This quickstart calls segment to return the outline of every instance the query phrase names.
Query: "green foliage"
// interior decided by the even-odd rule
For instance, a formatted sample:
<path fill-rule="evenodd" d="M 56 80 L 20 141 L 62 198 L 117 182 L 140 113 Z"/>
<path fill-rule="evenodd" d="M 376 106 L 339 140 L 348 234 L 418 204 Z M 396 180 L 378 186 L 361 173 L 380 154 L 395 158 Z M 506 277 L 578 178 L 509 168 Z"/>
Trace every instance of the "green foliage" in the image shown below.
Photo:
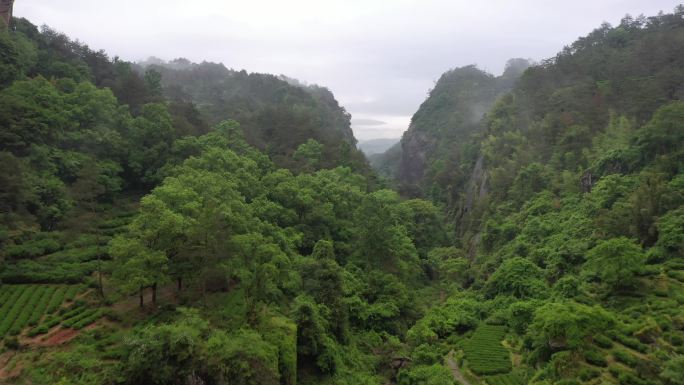
<path fill-rule="evenodd" d="M 582 368 L 578 373 L 578 377 L 583 381 L 588 381 L 598 377 L 601 375 L 601 371 L 597 369 L 593 368 Z"/>
<path fill-rule="evenodd" d="M 398 375 L 398 383 L 401 385 L 416 385 L 420 384 L 429 385 L 453 385 L 454 383 L 453 377 L 450 371 L 442 365 L 436 364 L 432 365 L 423 365 L 412 367 L 408 369 L 402 369 Z"/>
<path fill-rule="evenodd" d="M 13 259 L 30 258 L 34 258 L 48 254 L 60 250 L 62 246 L 59 240 L 51 237 L 47 238 L 39 239 L 31 239 L 21 244 L 8 246 L 5 250 L 6 257 Z"/>
<path fill-rule="evenodd" d="M 27 332 L 30 337 L 40 334 L 44 334 L 51 328 L 61 323 L 66 327 L 72 327 L 76 329 L 80 329 L 92 323 L 104 315 L 104 311 L 90 308 L 82 304 L 75 305 L 70 311 L 63 307 L 58 315 L 54 314 L 65 300 L 65 293 L 67 300 L 71 300 L 82 288 L 76 285 L 68 287 L 61 286 L 31 285 L 4 285 L 0 291 L 0 331 L 3 335 L 7 333 L 14 335 L 21 333 L 28 326 L 34 327 Z"/>
<path fill-rule="evenodd" d="M 525 333 L 535 314 L 536 304 L 533 302 L 527 302 L 519 301 L 511 304 L 508 308 L 508 313 L 507 321 L 508 325 L 512 330 L 521 335 Z"/>
<path fill-rule="evenodd" d="M 647 345 L 646 345 L 641 342 L 636 338 L 629 336 L 619 332 L 615 332 L 614 335 L 615 339 L 622 344 L 639 352 L 646 353 L 648 349 Z"/>
<path fill-rule="evenodd" d="M 585 267 L 586 272 L 595 276 L 610 290 L 617 290 L 624 288 L 634 286 L 634 277 L 646 260 L 640 247 L 630 240 L 623 237 L 600 242 L 597 246 L 589 250 Z"/>
<path fill-rule="evenodd" d="M 184 378 L 193 372 L 195 360 L 200 359 L 201 339 L 208 327 L 205 321 L 199 318 L 196 313 L 189 312 L 180 322 L 157 326 L 149 326 L 140 330 L 126 342 L 126 355 L 123 375 L 126 383 L 146 383 L 165 384 L 172 383 L 177 378 Z"/>
<path fill-rule="evenodd" d="M 407 332 L 407 340 L 414 345 L 427 344 L 434 342 L 439 338 L 446 338 L 455 333 L 462 333 L 477 326 L 479 321 L 481 306 L 476 300 L 464 298 L 464 299 L 455 296 L 450 298 L 443 304 L 433 307 L 424 317 L 417 321 L 413 327 Z"/>
<path fill-rule="evenodd" d="M 660 375 L 670 383 L 674 385 L 680 385 L 684 384 L 684 356 L 675 356 L 666 362 Z"/>
<path fill-rule="evenodd" d="M 637 360 L 635 356 L 634 356 L 630 353 L 626 351 L 618 349 L 612 351 L 612 353 L 616 360 L 628 366 L 629 367 L 635 367 L 638 361 Z"/>
<path fill-rule="evenodd" d="M 284 167 L 297 171 L 307 171 L 344 166 L 363 174 L 369 174 L 369 168 L 363 154 L 355 148 L 356 143 L 350 125 L 351 116 L 338 103 L 328 89 L 314 85 L 306 86 L 293 79 L 265 74 L 250 73 L 228 69 L 221 64 L 205 62 L 196 64 L 183 59 L 177 59 L 169 63 L 146 65 L 145 70 L 159 73 L 164 94 L 171 99 L 189 100 L 198 106 L 202 118 L 211 124 L 216 124 L 229 117 L 240 122 L 243 129 L 246 142 L 265 152 L 280 167 Z"/>
<path fill-rule="evenodd" d="M 313 360 L 315 364 L 323 373 L 334 374 L 340 364 L 336 343 L 333 338 L 329 335 L 328 328 L 328 323 L 321 313 L 327 311 L 326 307 L 322 305 L 317 305 L 311 298 L 301 297 L 297 297 L 295 307 L 293 311 L 293 319 L 297 325 L 297 351 L 299 356 Z"/>
<path fill-rule="evenodd" d="M 505 73 L 501 77 L 496 77 L 471 65 L 450 70 L 440 76 L 434 87 L 429 91 L 429 96 L 412 117 L 412 123 L 402 143 L 385 156 L 389 158 L 399 158 L 395 166 L 400 189 L 413 196 L 423 193 L 442 203 L 446 202 L 455 196 L 454 188 L 465 183 L 470 175 L 465 169 L 475 164 L 477 157 L 477 145 L 463 144 L 463 140 L 479 130 L 479 121 L 500 95 L 509 90 L 523 71 L 529 64 L 524 60 L 518 59 L 517 63 L 525 63 L 521 65 L 507 65 Z M 455 168 L 449 165 L 464 165 Z M 516 62 L 512 59 L 508 64 Z"/>
<path fill-rule="evenodd" d="M 25 20 L 15 19 L 15 30 L 0 34 L 0 247 L 3 260 L 0 294 L 0 334 L 9 348 L 31 347 L 14 353 L 25 370 L 16 381 L 29 383 L 120 384 L 230 383 L 243 384 L 453 384 L 455 376 L 440 362 L 454 349 L 459 364 L 490 385 L 598 383 L 604 381 L 634 385 L 681 384 L 683 276 L 682 253 L 682 119 L 682 7 L 674 13 L 635 19 L 627 16 L 616 28 L 605 25 L 567 47 L 554 58 L 529 68 L 523 60 L 512 61 L 498 79 L 471 66 L 444 74 L 412 120 L 411 128 L 390 155 L 400 163 L 384 166 L 396 174 L 401 193 L 379 189 L 351 135 L 350 117 L 327 90 L 282 77 L 233 71 L 212 63 L 194 64 L 180 58 L 172 63 L 133 65 L 92 50 L 46 27 L 40 31 Z M 31 338 L 58 328 L 73 328 L 80 336 L 59 348 L 34 348 Z M 100 277 L 107 287 L 105 304 L 123 300 L 111 310 L 91 305 L 96 292 L 45 283 L 95 283 Z M 129 293 L 161 290 L 160 305 L 139 311 L 128 308 Z M 171 279 L 177 289 L 170 302 Z M 192 308 L 172 312 L 180 303 Z"/>
<path fill-rule="evenodd" d="M 606 367 L 608 364 L 606 359 L 601 351 L 591 349 L 583 350 L 583 356 L 587 363 L 597 366 L 602 367 Z"/>
<path fill-rule="evenodd" d="M 305 166 L 302 169 L 311 171 L 316 169 L 322 159 L 321 159 L 323 152 L 323 145 L 314 139 L 310 139 L 298 146 L 296 150 L 293 155 L 294 159 L 303 162 Z"/>
<path fill-rule="evenodd" d="M 333 245 L 332 241 L 323 240 L 319 240 L 314 246 L 312 256 L 313 257 L 318 260 L 326 259 L 335 260 L 335 254 Z"/>
<path fill-rule="evenodd" d="M 641 156 L 644 162 L 652 160 L 658 155 L 674 154 L 682 149 L 677 144 L 684 141 L 684 137 L 682 123 L 684 116 L 684 103 L 680 101 L 675 101 L 660 108 L 654 113 L 650 122 L 636 133 L 636 144 L 639 148 Z"/>
<path fill-rule="evenodd" d="M 526 382 L 519 376 L 515 374 L 497 374 L 499 375 L 487 376 L 485 380 L 489 385 L 522 385 Z"/>
<path fill-rule="evenodd" d="M 669 211 L 664 215 L 660 217 L 657 223 L 658 235 L 658 239 L 653 250 L 662 251 L 665 258 L 670 257 L 680 258 L 684 256 L 684 233 L 681 228 L 684 228 L 684 207 L 679 207 L 679 208 Z"/>
<path fill-rule="evenodd" d="M 478 327 L 473 335 L 464 344 L 465 357 L 471 370 L 477 374 L 482 375 L 489 375 L 509 372 L 512 366 L 509 352 L 501 343 L 505 334 L 505 327 L 501 326 L 483 324 Z"/>
<path fill-rule="evenodd" d="M 600 334 L 595 336 L 594 335 L 593 339 L 597 346 L 598 346 L 605 349 L 611 348 L 613 345 L 613 343 L 610 338 L 606 337 L 605 335 Z"/>
<path fill-rule="evenodd" d="M 473 274 L 471 270 L 470 262 L 466 259 L 463 251 L 452 246 L 453 247 L 440 247 L 429 250 L 427 258 L 431 269 L 429 273 L 433 278 L 437 278 L 442 281 L 448 283 L 456 283 L 461 286 L 465 286 L 471 282 L 473 278 Z"/>
<path fill-rule="evenodd" d="M 532 332 L 533 346 L 541 350 L 563 348 L 574 350 L 583 346 L 586 342 L 586 338 L 602 331 L 609 329 L 614 322 L 610 313 L 596 305 L 592 307 L 571 301 L 564 302 L 550 302 L 537 309 L 533 321 L 528 330 Z"/>
<path fill-rule="evenodd" d="M 487 282 L 487 292 L 489 296 L 506 295 L 512 295 L 519 299 L 532 298 L 537 298 L 545 296 L 547 291 L 546 286 L 542 280 L 542 271 L 534 263 L 527 259 L 519 257 L 514 257 L 503 262 L 490 277 Z"/>
<path fill-rule="evenodd" d="M 212 334 L 206 342 L 206 352 L 208 361 L 206 363 L 209 376 L 219 383 L 229 381 L 242 385 L 255 384 L 279 384 L 279 377 L 277 348 L 263 340 L 259 334 L 253 331 L 242 330 L 229 334 L 219 331 Z"/>

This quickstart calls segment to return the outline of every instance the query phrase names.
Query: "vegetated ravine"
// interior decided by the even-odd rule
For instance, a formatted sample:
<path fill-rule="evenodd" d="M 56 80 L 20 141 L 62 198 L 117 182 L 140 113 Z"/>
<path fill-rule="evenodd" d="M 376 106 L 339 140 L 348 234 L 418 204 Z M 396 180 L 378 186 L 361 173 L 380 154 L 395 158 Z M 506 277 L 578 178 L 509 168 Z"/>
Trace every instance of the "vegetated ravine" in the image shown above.
<path fill-rule="evenodd" d="M 287 77 L 236 71 L 214 63 L 196 64 L 184 59 L 130 63 L 91 48 L 49 28 L 16 17 L 0 33 L 0 313 L 0 383 L 25 384 L 449 384 L 480 385 L 557 384 L 684 385 L 684 172 L 684 7 L 651 17 L 626 17 L 616 26 L 604 24 L 540 64 L 512 58 L 498 78 L 471 65 L 445 72 L 414 116 L 400 143 L 368 161 L 356 147 L 349 116 L 326 87 L 308 86 Z"/>

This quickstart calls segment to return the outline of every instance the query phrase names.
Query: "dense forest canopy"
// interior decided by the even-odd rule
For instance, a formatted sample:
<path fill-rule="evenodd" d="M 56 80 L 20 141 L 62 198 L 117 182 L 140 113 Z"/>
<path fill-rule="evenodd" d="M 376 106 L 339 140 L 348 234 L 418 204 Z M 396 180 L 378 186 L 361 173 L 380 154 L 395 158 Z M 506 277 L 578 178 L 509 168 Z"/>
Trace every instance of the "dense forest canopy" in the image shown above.
<path fill-rule="evenodd" d="M 684 6 L 670 14 L 623 19 L 617 27 L 605 24 L 539 64 L 513 58 L 498 78 L 470 65 L 444 73 L 414 116 L 400 143 L 368 162 L 356 147 L 348 115 L 329 90 L 281 76 L 235 71 L 215 63 L 182 60 L 130 63 L 91 48 L 49 28 L 15 18 L 7 30 L 0 30 L 0 315 L 0 384 L 198 384 L 599 385 L 684 385 L 684 101 Z"/>
<path fill-rule="evenodd" d="M 348 165 L 360 172 L 367 172 L 367 166 L 361 153 L 356 150 L 356 142 L 350 126 L 351 116 L 338 103 L 328 89 L 314 85 L 305 85 L 298 81 L 287 77 L 230 70 L 221 64 L 205 62 L 198 64 L 179 58 L 167 63 L 160 60 L 151 59 L 139 66 L 138 72 L 152 76 L 160 76 L 160 84 L 163 94 L 170 100 L 181 103 L 194 103 L 207 122 L 215 124 L 228 118 L 239 121 L 249 143 L 264 151 L 280 166 L 292 167 L 292 155 L 298 145 L 313 138 L 324 145 L 320 166 L 327 167 L 343 164 Z"/>

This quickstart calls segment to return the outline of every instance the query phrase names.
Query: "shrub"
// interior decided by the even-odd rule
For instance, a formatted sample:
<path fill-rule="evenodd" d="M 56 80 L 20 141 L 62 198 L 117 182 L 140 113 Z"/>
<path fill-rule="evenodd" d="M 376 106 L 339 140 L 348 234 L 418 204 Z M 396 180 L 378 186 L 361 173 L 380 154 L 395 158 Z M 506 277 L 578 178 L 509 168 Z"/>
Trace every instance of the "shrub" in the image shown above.
<path fill-rule="evenodd" d="M 639 276 L 652 276 L 660 274 L 661 270 L 661 267 L 657 265 L 642 265 L 636 273 Z"/>
<path fill-rule="evenodd" d="M 80 285 L 71 285 L 67 290 L 65 294 L 65 300 L 70 302 L 74 300 L 75 297 L 81 290 L 82 289 Z"/>
<path fill-rule="evenodd" d="M 40 261 L 44 261 L 56 263 L 61 262 L 67 262 L 71 263 L 86 262 L 94 260 L 99 256 L 103 259 L 107 259 L 106 251 L 106 247 L 91 245 L 91 246 L 67 249 L 56 252 L 41 258 Z"/>
<path fill-rule="evenodd" d="M 51 298 L 47 308 L 45 312 L 49 314 L 54 312 L 62 303 L 65 295 L 66 290 L 64 287 L 60 287 L 55 290 L 55 291 Z"/>
<path fill-rule="evenodd" d="M 555 385 L 581 385 L 578 380 L 572 379 L 563 379 L 556 382 L 555 381 Z"/>
<path fill-rule="evenodd" d="M 613 355 L 617 361 L 621 362 L 630 367 L 634 367 L 637 363 L 638 362 L 637 358 L 633 356 L 633 355 L 623 350 L 619 350 L 617 349 L 613 351 Z"/>
<path fill-rule="evenodd" d="M 100 309 L 97 309 L 96 311 L 87 316 L 82 318 L 76 322 L 73 323 L 72 326 L 74 329 L 79 330 L 86 326 L 87 326 L 91 324 L 100 318 L 104 315 L 104 311 Z"/>
<path fill-rule="evenodd" d="M 28 337 L 34 337 L 37 335 L 41 334 L 45 334 L 48 332 L 49 328 L 45 325 L 42 325 L 31 329 L 27 334 Z"/>
<path fill-rule="evenodd" d="M 492 385 L 521 385 L 526 384 L 520 376 L 510 373 L 512 374 L 501 374 L 497 375 L 489 376 L 485 378 L 487 384 Z"/>
<path fill-rule="evenodd" d="M 61 322 L 61 319 L 59 317 L 51 316 L 47 318 L 41 326 L 41 327 L 45 326 L 48 330 L 57 325 Z"/>
<path fill-rule="evenodd" d="M 593 368 L 582 368 L 578 373 L 578 377 L 583 381 L 587 381 L 600 376 L 601 372 L 600 370 Z"/>
<path fill-rule="evenodd" d="M 13 294 L 16 288 L 16 286 L 12 285 L 3 285 L 0 290 L 0 304 L 5 304 Z"/>
<path fill-rule="evenodd" d="M 6 256 L 10 259 L 30 258 L 34 258 L 57 251 L 62 247 L 58 240 L 50 238 L 45 239 L 36 239 L 27 241 L 19 245 L 12 245 L 6 248 Z"/>
<path fill-rule="evenodd" d="M 624 372 L 619 375 L 618 380 L 620 384 L 621 385 L 646 385 L 646 382 L 640 379 L 633 374 L 628 372 Z"/>
<path fill-rule="evenodd" d="M 642 353 L 646 353 L 648 350 L 648 346 L 642 343 L 636 338 L 632 337 L 620 333 L 616 333 L 616 338 L 619 342 L 626 346 L 635 350 Z"/>
<path fill-rule="evenodd" d="M 80 283 L 84 278 L 96 270 L 96 261 L 81 263 L 56 263 L 40 261 L 26 260 L 21 260 L 14 263 L 8 263 L 0 275 L 1 282 L 12 283 Z"/>
<path fill-rule="evenodd" d="M 18 315 L 13 325 L 13 329 L 15 329 L 20 331 L 27 325 L 34 310 L 37 307 L 38 303 L 45 292 L 48 288 L 43 286 L 35 287 L 32 293 Z"/>
<path fill-rule="evenodd" d="M 85 309 L 81 312 L 76 314 L 70 318 L 66 319 L 62 322 L 63 326 L 76 329 L 79 329 L 93 322 L 98 318 L 102 317 L 102 313 L 97 309 Z M 82 323 L 83 320 L 86 323 Z"/>
<path fill-rule="evenodd" d="M 669 336 L 670 343 L 674 346 L 680 346 L 684 345 L 684 337 L 681 336 L 681 335 L 674 333 L 670 333 L 670 338 Z"/>
<path fill-rule="evenodd" d="M 624 369 L 619 366 L 615 365 L 611 365 L 608 369 L 610 374 L 615 378 L 618 379 L 621 374 L 626 372 L 625 369 Z"/>
<path fill-rule="evenodd" d="M 46 309 L 51 298 L 55 292 L 55 287 L 50 287 L 43 290 L 42 295 L 34 308 L 28 321 L 28 325 L 33 326 L 37 325 L 40 320 L 45 312 Z"/>
<path fill-rule="evenodd" d="M 596 345 L 602 348 L 610 348 L 613 346 L 613 342 L 609 338 L 604 335 L 595 335 L 593 339 Z"/>
<path fill-rule="evenodd" d="M 586 361 L 587 362 L 593 365 L 602 367 L 606 367 L 607 365 L 607 361 L 603 354 L 600 352 L 596 350 L 587 350 L 583 352 L 583 355 Z"/>
<path fill-rule="evenodd" d="M 8 312 L 6 313 L 5 317 L 0 325 L 0 336 L 4 336 L 9 330 L 14 334 L 18 334 L 16 327 L 12 328 L 16 321 L 18 317 L 19 319 L 21 313 L 26 310 L 30 310 L 26 306 L 36 288 L 35 286 L 28 286 L 25 290 L 21 291 L 21 294 L 12 305 Z"/>
<path fill-rule="evenodd" d="M 84 304 L 80 304 L 82 305 L 77 305 L 70 308 L 71 309 L 67 309 L 65 308 L 60 310 L 58 314 L 60 313 L 62 319 L 68 319 L 73 317 L 81 313 L 87 309 Z"/>
<path fill-rule="evenodd" d="M 421 365 L 430 365 L 441 362 L 444 355 L 444 353 L 437 344 L 421 344 L 414 349 L 411 356 L 413 363 Z"/>

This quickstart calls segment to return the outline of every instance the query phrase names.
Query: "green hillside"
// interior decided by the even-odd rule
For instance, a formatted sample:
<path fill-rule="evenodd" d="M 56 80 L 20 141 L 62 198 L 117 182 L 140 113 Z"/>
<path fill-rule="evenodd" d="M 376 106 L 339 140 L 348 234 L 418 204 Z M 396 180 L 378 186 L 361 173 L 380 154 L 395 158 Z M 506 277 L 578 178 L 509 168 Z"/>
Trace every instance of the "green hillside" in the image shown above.
<path fill-rule="evenodd" d="M 139 385 L 257 385 L 377 385 L 684 385 L 684 101 L 684 6 L 669 14 L 625 19 L 616 27 L 605 24 L 540 64 L 513 59 L 499 78 L 471 66 L 450 70 L 441 77 L 413 118 L 400 144 L 372 159 L 380 180 L 357 149 L 348 115 L 326 88 L 304 85 L 285 77 L 231 70 L 219 64 L 186 61 L 129 63 L 20 18 L 6 31 L 0 28 L 0 384 Z"/>

